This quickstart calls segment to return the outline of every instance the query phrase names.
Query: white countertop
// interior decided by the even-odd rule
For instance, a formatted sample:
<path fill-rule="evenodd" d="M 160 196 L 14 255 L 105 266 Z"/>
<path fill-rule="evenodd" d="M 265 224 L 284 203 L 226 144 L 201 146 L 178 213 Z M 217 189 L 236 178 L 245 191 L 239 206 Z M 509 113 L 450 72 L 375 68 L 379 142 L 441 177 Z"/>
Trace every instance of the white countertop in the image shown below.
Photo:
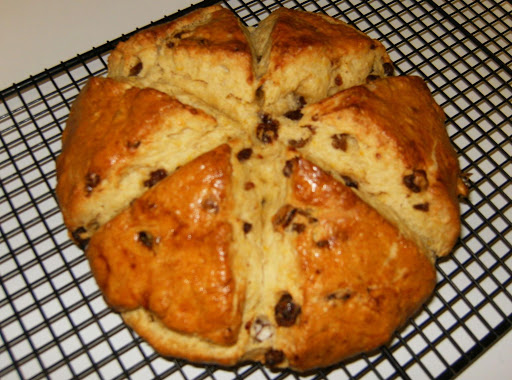
<path fill-rule="evenodd" d="M 105 1 L 95 0 L 47 0 L 43 1 L 31 0 L 18 1 L 0 0 L 0 78 L 0 90 L 56 65 L 105 42 L 116 38 L 125 33 L 131 32 L 137 27 L 142 27 L 186 7 L 198 1 L 153 0 L 149 1 L 133 0 L 109 0 Z M 512 334 L 510 332 L 457 378 L 462 380 L 503 379 L 512 378 Z"/>
<path fill-rule="evenodd" d="M 47 0 L 43 1 L 31 0 L 14 1 L 10 0 L 0 0 L 0 90 L 28 78 L 71 58 L 131 31 L 149 24 L 199 1 L 179 0 L 153 0 L 149 1 L 119 0 L 102 1 L 98 0 Z"/>

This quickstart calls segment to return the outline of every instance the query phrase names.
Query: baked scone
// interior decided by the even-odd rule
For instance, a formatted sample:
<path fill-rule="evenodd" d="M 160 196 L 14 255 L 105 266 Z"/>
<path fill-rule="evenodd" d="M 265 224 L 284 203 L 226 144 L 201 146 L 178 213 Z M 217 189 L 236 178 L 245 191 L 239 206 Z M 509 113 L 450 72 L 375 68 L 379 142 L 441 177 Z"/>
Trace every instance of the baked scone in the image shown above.
<path fill-rule="evenodd" d="M 259 24 L 258 28 L 250 35 L 254 46 L 256 74 L 258 81 L 258 94 L 262 111 L 273 116 L 295 111 L 306 103 L 316 102 L 341 90 L 364 83 L 373 78 L 392 75 L 393 66 L 382 44 L 343 22 L 324 15 L 294 11 L 283 7 L 277 10 Z"/>
<path fill-rule="evenodd" d="M 193 12 L 173 22 L 140 32 L 116 48 L 109 59 L 109 78 L 92 78 L 74 102 L 63 136 L 62 154 L 57 158 L 57 197 L 71 238 L 85 250 L 91 269 L 108 304 L 161 354 L 201 362 L 229 365 L 256 360 L 272 367 L 289 367 L 300 372 L 331 365 L 351 356 L 378 348 L 428 299 L 436 283 L 434 260 L 450 252 L 460 232 L 458 196 L 466 194 L 455 153 L 444 128 L 444 115 L 420 77 L 392 77 L 392 65 L 382 45 L 349 26 L 325 16 L 281 8 L 255 28 L 247 30 L 233 14 L 218 5 Z"/>
<path fill-rule="evenodd" d="M 85 241 L 95 231 L 160 179 L 192 159 L 198 154 L 208 151 L 240 133 L 237 125 L 230 123 L 228 118 L 223 118 L 224 124 L 220 127 L 216 118 L 197 109 L 186 105 L 164 93 L 150 88 L 141 89 L 122 82 L 103 78 L 92 78 L 81 92 L 75 102 L 62 137 L 62 152 L 57 161 L 58 181 L 56 191 L 66 225 L 73 233 L 75 241 Z"/>
<path fill-rule="evenodd" d="M 282 134 L 284 138 L 303 155 L 323 168 L 350 187 L 363 199 L 396 225 L 404 235 L 415 241 L 434 257 L 448 255 L 460 233 L 458 195 L 465 194 L 465 185 L 460 179 L 457 159 L 444 127 L 444 113 L 432 98 L 426 85 L 419 77 L 406 76 L 389 79 L 376 79 L 367 85 L 353 87 L 303 108 L 298 129 L 293 122 Z"/>
<path fill-rule="evenodd" d="M 232 12 L 220 6 L 212 6 L 189 14 L 172 22 L 141 31 L 125 42 L 120 42 L 109 58 L 108 66 L 109 76 L 115 79 L 129 82 L 139 87 L 151 87 L 170 94 L 191 103 L 204 103 L 222 111 L 227 115 L 240 121 L 245 121 L 248 115 L 254 115 L 257 109 L 254 101 L 257 84 L 254 73 L 252 53 L 248 38 L 249 32 Z M 193 101 L 188 95 L 193 95 Z"/>

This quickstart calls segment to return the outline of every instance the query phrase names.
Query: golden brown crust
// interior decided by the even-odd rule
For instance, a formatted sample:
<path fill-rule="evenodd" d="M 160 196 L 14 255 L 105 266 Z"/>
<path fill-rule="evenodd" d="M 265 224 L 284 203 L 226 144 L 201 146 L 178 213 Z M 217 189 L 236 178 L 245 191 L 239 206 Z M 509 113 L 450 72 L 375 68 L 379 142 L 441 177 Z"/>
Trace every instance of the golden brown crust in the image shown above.
<path fill-rule="evenodd" d="M 379 41 L 373 40 L 363 33 L 341 21 L 330 18 L 323 15 L 291 10 L 283 7 L 275 11 L 264 22 L 274 22 L 270 36 L 271 42 L 270 49 L 271 61 L 269 69 L 274 71 L 291 63 L 301 54 L 310 49 L 319 52 L 317 49 L 335 65 L 346 56 L 358 57 L 371 50 L 378 50 L 386 62 L 391 62 L 387 56 L 382 45 Z"/>
<path fill-rule="evenodd" d="M 303 370 L 336 363 L 340 357 L 347 357 L 374 349 L 388 342 L 392 334 L 426 299 L 431 293 L 435 284 L 435 270 L 430 262 L 414 243 L 404 238 L 395 227 L 360 199 L 347 187 L 304 159 L 296 159 L 291 179 L 293 205 L 301 210 L 306 210 L 315 220 L 299 232 L 295 226 L 297 252 L 303 279 L 303 297 L 302 310 L 296 324 L 283 330 L 282 349 L 292 367 Z M 326 349 L 326 342 L 337 342 Z"/>
<path fill-rule="evenodd" d="M 331 170 L 354 182 L 360 196 L 377 208 L 402 229 L 409 237 L 416 236 L 419 244 L 436 255 L 443 256 L 449 253 L 459 235 L 460 230 L 458 196 L 466 193 L 464 186 L 461 182 L 457 158 L 444 127 L 444 113 L 435 102 L 423 80 L 417 76 L 377 79 L 366 85 L 353 87 L 305 108 L 301 124 L 308 124 L 315 132 L 310 143 L 303 149 L 314 162 L 321 163 L 324 169 Z M 334 139 L 345 138 L 344 146 L 336 145 Z"/>
<path fill-rule="evenodd" d="M 247 37 L 248 32 L 233 13 L 222 7 L 218 5 L 200 9 L 174 21 L 139 32 L 126 41 L 119 44 L 109 57 L 108 69 L 110 77 L 121 80 L 127 80 L 139 87 L 153 87 L 175 96 L 183 95 L 196 97 L 195 101 L 203 102 L 239 120 L 244 120 L 249 112 L 255 113 L 255 109 L 252 105 L 255 94 L 255 85 L 251 49 Z"/>
<path fill-rule="evenodd" d="M 257 69 L 263 110 L 271 114 L 282 114 L 300 107 L 299 100 L 302 96 L 307 103 L 314 102 L 343 89 L 366 83 L 368 77 L 379 77 L 391 74 L 394 68 L 382 44 L 341 21 L 318 14 L 290 10 L 286 8 L 279 8 L 260 24 L 253 36 L 258 62 Z"/>
<path fill-rule="evenodd" d="M 214 43 L 216 48 L 225 51 L 236 51 L 243 50 L 248 53 L 243 43 L 238 40 L 229 37 L 229 31 L 233 31 L 232 24 L 233 15 L 221 6 L 215 6 L 199 9 L 171 22 L 149 28 L 137 33 L 124 42 L 120 42 L 109 57 L 109 76 L 122 78 L 139 76 L 150 70 L 151 66 L 155 61 L 146 60 L 148 55 L 156 56 L 158 48 L 166 47 L 171 49 L 179 45 L 187 49 L 198 50 L 205 50 L 210 43 Z M 218 27 L 221 20 L 228 25 L 228 30 Z M 236 36 L 240 37 L 240 31 L 236 30 Z"/>
<path fill-rule="evenodd" d="M 143 307 L 153 313 L 166 327 L 185 334 L 195 334 L 218 344 L 232 345 L 236 340 L 240 326 L 244 284 L 235 283 L 230 265 L 231 256 L 230 247 L 232 228 L 228 220 L 232 211 L 230 149 L 226 144 L 199 157 L 162 180 L 134 202 L 124 211 L 98 230 L 91 239 L 87 252 L 93 273 L 108 303 L 117 310 L 130 310 Z"/>
<path fill-rule="evenodd" d="M 468 193 L 461 180 L 456 156 L 444 127 L 444 115 L 421 79 L 414 77 L 389 77 L 393 67 L 382 45 L 342 22 L 320 15 L 281 8 L 249 32 L 229 10 L 215 6 L 198 10 L 172 22 L 145 30 L 118 45 L 109 58 L 109 78 L 92 78 L 73 105 L 63 138 L 63 150 L 57 161 L 57 195 L 66 226 L 75 242 L 85 249 L 93 273 L 107 303 L 120 313 L 125 321 L 160 353 L 195 361 L 232 365 L 246 361 L 260 361 L 271 367 L 288 367 L 301 371 L 326 366 L 385 344 L 430 295 L 435 283 L 434 254 L 442 256 L 451 250 L 460 230 L 457 197 Z"/>
<path fill-rule="evenodd" d="M 251 53 L 249 45 L 238 21 L 231 12 L 219 6 L 215 6 L 196 11 L 173 22 L 147 29 L 135 35 L 125 42 L 120 42 L 109 58 L 109 76 L 122 78 L 129 77 L 142 77 L 157 64 L 156 55 L 175 54 L 179 51 L 190 56 L 191 62 L 205 56 L 211 57 L 213 56 L 220 60 L 222 56 L 225 63 L 228 56 L 230 59 L 239 58 L 236 63 L 245 65 L 246 78 L 247 83 L 252 82 L 253 78 L 251 67 Z M 148 55 L 154 56 L 152 61 Z M 184 66 L 182 70 L 188 70 Z M 164 50 L 162 53 L 158 49 Z"/>
<path fill-rule="evenodd" d="M 195 362 L 216 364 L 226 366 L 236 365 L 243 353 L 241 345 L 231 346 L 222 345 L 216 346 L 198 339 L 192 335 L 185 335 L 177 333 L 163 324 L 143 308 L 120 313 L 126 324 L 131 327 L 159 353 L 164 356 L 180 358 Z"/>
<path fill-rule="evenodd" d="M 114 215 L 102 216 L 106 209 L 116 204 L 116 213 L 130 202 L 129 194 L 137 190 L 136 195 L 148 187 L 144 185 L 151 172 L 162 168 L 151 166 L 156 164 L 144 158 L 161 142 L 169 139 L 162 136 L 168 133 L 170 128 L 176 133 L 183 129 L 185 122 L 187 127 L 196 126 L 198 135 L 215 128 L 216 120 L 203 112 L 181 103 L 167 95 L 151 88 L 141 89 L 110 79 L 100 78 L 92 78 L 82 91 L 73 105 L 62 139 L 62 151 L 57 160 L 57 183 L 56 192 L 66 225 L 71 232 L 81 230 L 73 238 L 85 239 L 101 225 Z M 142 177 L 135 186 L 130 183 L 130 189 L 123 189 L 123 193 L 119 194 L 122 182 L 134 167 L 138 168 Z"/>

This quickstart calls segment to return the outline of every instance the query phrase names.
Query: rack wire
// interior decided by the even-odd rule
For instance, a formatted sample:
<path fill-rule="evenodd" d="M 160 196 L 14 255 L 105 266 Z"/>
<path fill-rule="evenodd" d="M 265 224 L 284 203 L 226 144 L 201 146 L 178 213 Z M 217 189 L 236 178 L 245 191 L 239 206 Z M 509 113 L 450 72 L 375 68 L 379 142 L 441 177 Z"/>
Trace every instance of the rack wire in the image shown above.
<path fill-rule="evenodd" d="M 246 25 L 253 26 L 279 6 L 325 13 L 348 22 L 385 45 L 400 75 L 418 75 L 424 78 L 447 116 L 447 129 L 471 186 L 469 199 L 461 205 L 462 235 L 452 255 L 437 263 L 438 281 L 434 296 L 404 328 L 395 334 L 391 343 L 375 352 L 304 376 L 309 378 L 448 379 L 456 376 L 512 327 L 512 184 L 512 122 L 512 6 L 506 1 L 331 1 L 254 1 L 226 0 L 222 4 L 238 14 Z M 89 77 L 104 75 L 109 52 L 126 35 L 1 91 L 0 118 L 0 274 L 0 378 L 94 378 L 117 379 L 124 378 L 221 379 L 236 378 L 269 379 L 299 378 L 303 376 L 287 370 L 272 372 L 258 364 L 249 364 L 234 368 L 193 365 L 182 360 L 161 357 L 121 322 L 120 317 L 106 306 L 93 278 L 83 253 L 69 241 L 55 198 L 55 159 L 61 148 L 60 139 L 72 102 Z M 171 20 L 196 7 L 210 5 L 215 1 L 206 1 L 160 21 Z"/>

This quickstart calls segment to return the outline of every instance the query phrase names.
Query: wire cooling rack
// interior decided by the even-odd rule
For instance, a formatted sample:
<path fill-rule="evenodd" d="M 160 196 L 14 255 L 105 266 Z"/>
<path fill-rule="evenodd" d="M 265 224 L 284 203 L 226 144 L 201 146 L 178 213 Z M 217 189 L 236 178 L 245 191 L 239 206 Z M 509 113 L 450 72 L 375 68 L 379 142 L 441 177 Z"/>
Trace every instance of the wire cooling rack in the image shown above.
<path fill-rule="evenodd" d="M 425 78 L 437 101 L 446 112 L 448 130 L 471 187 L 470 199 L 462 204 L 462 234 L 452 256 L 437 263 L 438 283 L 433 299 L 394 338 L 390 345 L 370 355 L 363 355 L 349 362 L 308 374 L 308 378 L 382 378 L 443 379 L 453 378 L 510 329 L 512 324 L 512 232 L 511 228 L 512 120 L 512 31 L 511 4 L 503 1 L 302 1 L 235 1 L 222 3 L 237 13 L 247 25 L 254 25 L 279 6 L 323 12 L 348 22 L 384 43 L 396 65 L 398 74 L 414 74 Z M 60 137 L 72 102 L 90 75 L 105 75 L 107 58 L 118 39 L 0 92 L 0 175 L 1 181 L 0 210 L 0 378 L 118 378 L 226 379 L 230 378 L 277 379 L 303 377 L 290 371 L 273 372 L 257 364 L 226 369 L 213 366 L 196 366 L 184 361 L 162 358 L 122 323 L 121 319 L 106 306 L 92 276 L 83 254 L 68 239 L 54 195 L 55 179 L 55 159 L 60 151 Z M 198 6 L 211 5 L 211 0 Z M 178 17 L 180 13 L 161 21 Z"/>

